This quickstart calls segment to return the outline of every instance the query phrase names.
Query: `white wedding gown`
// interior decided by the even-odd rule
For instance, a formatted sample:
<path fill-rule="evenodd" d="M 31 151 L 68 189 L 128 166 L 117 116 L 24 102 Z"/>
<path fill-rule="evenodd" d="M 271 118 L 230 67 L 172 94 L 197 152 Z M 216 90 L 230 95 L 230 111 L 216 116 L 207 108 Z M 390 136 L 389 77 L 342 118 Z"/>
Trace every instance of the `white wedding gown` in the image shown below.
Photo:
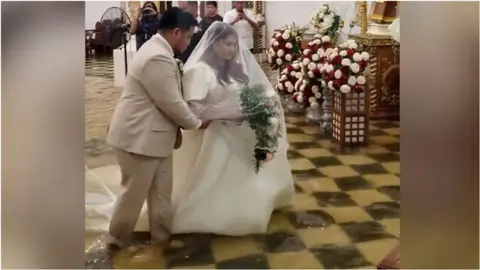
<path fill-rule="evenodd" d="M 255 141 L 254 133 L 248 126 L 232 122 L 212 121 L 208 128 L 201 130 L 183 131 L 183 146 L 174 152 L 174 177 L 173 200 L 174 214 L 172 228 L 172 233 L 209 233 L 236 236 L 265 232 L 273 210 L 292 204 L 294 196 L 293 178 L 287 156 L 288 145 L 284 137 L 274 159 L 263 166 L 258 174 L 254 173 L 253 160 L 253 153 Z M 208 65 L 198 62 L 193 69 L 186 71 L 183 80 L 185 100 L 194 100 L 203 99 L 203 103 L 214 104 L 225 99 L 225 95 L 235 95 L 236 84 L 225 87 L 218 83 L 214 72 Z"/>

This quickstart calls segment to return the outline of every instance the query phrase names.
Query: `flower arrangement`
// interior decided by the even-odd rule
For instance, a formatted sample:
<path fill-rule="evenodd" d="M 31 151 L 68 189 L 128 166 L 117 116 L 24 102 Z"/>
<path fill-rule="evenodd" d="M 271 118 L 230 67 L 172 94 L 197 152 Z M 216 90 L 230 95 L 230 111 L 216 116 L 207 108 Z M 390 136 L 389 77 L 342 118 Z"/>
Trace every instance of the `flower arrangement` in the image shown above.
<path fill-rule="evenodd" d="M 302 79 L 297 81 L 294 86 L 295 92 L 291 99 L 302 104 L 306 107 L 318 108 L 321 101 L 323 89 L 326 85 L 323 79 L 324 66 L 328 58 L 328 54 L 334 50 L 329 48 L 331 40 L 329 36 L 322 36 L 318 34 L 314 36 L 313 40 L 309 42 L 307 47 L 303 52 L 301 60 Z"/>
<path fill-rule="evenodd" d="M 270 47 L 268 51 L 268 61 L 270 64 L 270 66 L 273 70 L 280 69 L 287 65 L 291 63 L 300 57 L 301 53 L 301 45 L 302 35 L 306 28 L 300 28 L 294 24 L 286 27 L 274 32 L 270 41 Z"/>
<path fill-rule="evenodd" d="M 319 34 L 323 35 L 327 35 L 332 38 L 337 35 L 339 30 L 343 27 L 343 22 L 341 19 L 341 17 L 331 10 L 328 4 L 324 4 L 320 6 L 319 10 L 312 15 L 310 19 L 310 24 L 316 29 Z"/>
<path fill-rule="evenodd" d="M 280 113 L 279 98 L 276 92 L 272 89 L 266 89 L 264 85 L 260 84 L 250 86 L 245 86 L 240 92 L 240 98 L 242 110 L 242 114 L 245 118 L 246 122 L 255 133 L 256 139 L 256 143 L 254 147 L 254 165 L 255 173 L 258 173 L 263 164 L 273 159 L 275 153 L 278 146 L 278 142 L 281 135 L 281 130 L 279 121 Z"/>
<path fill-rule="evenodd" d="M 329 60 L 325 68 L 325 79 L 327 82 L 328 88 L 334 91 L 337 90 L 345 94 L 350 93 L 352 90 L 358 93 L 363 93 L 366 82 L 366 77 L 369 72 L 368 59 L 369 61 L 370 56 L 367 52 L 361 51 L 354 40 L 347 40 L 346 42 L 339 45 L 339 47 L 328 56 Z"/>
<path fill-rule="evenodd" d="M 281 72 L 278 78 L 277 83 L 275 86 L 276 90 L 280 93 L 291 94 L 295 91 L 294 86 L 297 81 L 302 78 L 301 67 L 300 62 L 297 60 L 291 64 L 287 65 Z"/>

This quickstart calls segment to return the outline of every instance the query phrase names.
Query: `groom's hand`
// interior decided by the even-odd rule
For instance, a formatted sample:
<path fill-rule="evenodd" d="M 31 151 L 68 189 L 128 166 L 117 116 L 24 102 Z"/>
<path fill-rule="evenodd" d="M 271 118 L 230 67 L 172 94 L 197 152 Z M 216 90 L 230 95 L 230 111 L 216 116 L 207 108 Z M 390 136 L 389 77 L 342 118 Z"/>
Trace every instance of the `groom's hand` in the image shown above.
<path fill-rule="evenodd" d="M 203 121 L 202 122 L 202 126 L 201 124 L 200 129 L 204 129 L 208 127 L 210 123 L 210 121 L 205 121 L 207 120 Z"/>

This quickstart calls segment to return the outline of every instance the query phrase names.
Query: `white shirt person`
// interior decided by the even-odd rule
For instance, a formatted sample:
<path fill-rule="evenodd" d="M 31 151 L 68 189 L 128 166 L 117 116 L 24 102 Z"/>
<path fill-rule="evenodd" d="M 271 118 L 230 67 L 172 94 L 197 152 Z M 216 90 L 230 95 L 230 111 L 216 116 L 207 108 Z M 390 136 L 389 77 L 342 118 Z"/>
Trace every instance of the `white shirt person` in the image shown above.
<path fill-rule="evenodd" d="M 248 49 L 252 50 L 254 46 L 253 35 L 253 30 L 257 28 L 258 25 L 255 19 L 255 16 L 252 11 L 243 8 L 245 2 L 241 1 L 235 1 L 235 8 L 225 13 L 223 21 L 231 25 L 236 31 L 241 41 Z"/>

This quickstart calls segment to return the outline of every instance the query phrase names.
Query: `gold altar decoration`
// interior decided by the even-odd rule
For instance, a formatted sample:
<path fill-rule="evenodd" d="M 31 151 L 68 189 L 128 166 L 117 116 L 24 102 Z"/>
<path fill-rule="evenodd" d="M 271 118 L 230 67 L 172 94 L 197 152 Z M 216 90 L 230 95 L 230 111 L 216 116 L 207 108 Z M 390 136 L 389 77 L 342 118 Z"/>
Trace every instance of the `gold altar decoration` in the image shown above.
<path fill-rule="evenodd" d="M 265 29 L 264 30 L 265 23 L 265 19 L 262 21 L 257 21 L 259 28 L 255 29 L 253 34 L 254 44 L 253 52 L 256 53 L 260 53 L 264 51 L 265 35 L 264 37 Z M 246 5 L 247 6 L 252 5 L 253 7 L 253 12 L 256 17 L 256 19 L 259 15 L 264 18 L 265 18 L 264 13 L 264 5 L 263 1 L 245 1 Z M 247 3 L 249 2 L 253 2 L 251 4 Z"/>
<path fill-rule="evenodd" d="M 386 35 L 358 34 L 360 35 L 350 35 L 350 38 L 354 39 L 356 43 L 363 47 L 363 50 L 370 54 L 369 65 L 370 63 L 370 74 L 367 79 L 368 83 L 368 89 L 370 93 L 369 101 L 370 113 L 370 118 L 374 119 L 383 118 L 395 118 L 399 117 L 399 89 L 393 89 L 394 87 L 384 85 L 384 77 L 389 71 L 393 65 L 399 64 L 400 55 L 399 50 L 399 44 L 394 41 L 390 36 Z"/>
<path fill-rule="evenodd" d="M 398 1 L 377 1 L 373 3 L 372 4 L 370 19 L 371 21 L 378 24 L 391 24 L 393 21 L 397 16 L 397 7 Z"/>

